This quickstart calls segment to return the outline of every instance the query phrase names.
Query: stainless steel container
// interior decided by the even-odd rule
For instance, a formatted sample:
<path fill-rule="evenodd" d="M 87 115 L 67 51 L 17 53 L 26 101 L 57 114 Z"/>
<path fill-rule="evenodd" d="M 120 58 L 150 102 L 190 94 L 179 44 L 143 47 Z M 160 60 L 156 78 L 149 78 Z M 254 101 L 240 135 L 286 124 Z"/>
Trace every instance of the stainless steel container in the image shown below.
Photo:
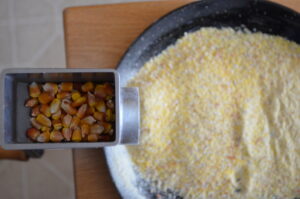
<path fill-rule="evenodd" d="M 55 149 L 62 148 L 94 148 L 108 146 L 112 146 L 120 144 L 137 144 L 139 136 L 139 94 L 137 88 L 120 88 L 120 79 L 119 74 L 116 70 L 108 69 L 37 69 L 29 68 L 27 69 L 7 69 L 2 72 L 1 81 L 1 131 L 1 145 L 6 149 L 46 149 L 51 148 Z M 24 106 L 24 102 L 29 98 L 28 87 L 28 83 L 35 81 L 39 83 L 50 82 L 84 82 L 88 81 L 97 82 L 109 82 L 115 85 L 115 105 L 116 109 L 115 132 L 115 140 L 108 142 L 82 142 L 76 143 L 72 142 L 52 143 L 34 143 L 26 137 L 26 130 L 31 127 L 30 120 L 30 109 Z"/>

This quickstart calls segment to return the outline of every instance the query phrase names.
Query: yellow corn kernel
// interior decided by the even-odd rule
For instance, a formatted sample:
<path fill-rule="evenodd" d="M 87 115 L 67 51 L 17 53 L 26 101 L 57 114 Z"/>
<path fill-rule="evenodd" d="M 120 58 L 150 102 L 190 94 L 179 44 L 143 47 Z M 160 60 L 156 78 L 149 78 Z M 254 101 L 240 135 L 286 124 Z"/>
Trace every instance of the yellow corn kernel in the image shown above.
<path fill-rule="evenodd" d="M 76 128 L 76 130 L 75 128 L 72 134 L 72 141 L 76 142 L 80 142 L 82 139 L 81 135 L 81 131 L 80 128 Z"/>
<path fill-rule="evenodd" d="M 50 110 L 51 114 L 53 114 L 57 112 L 59 110 L 61 101 L 59 100 L 61 99 L 55 99 L 51 102 L 50 106 Z"/>
<path fill-rule="evenodd" d="M 49 142 L 50 138 L 50 134 L 49 131 L 48 131 L 41 133 L 37 138 L 37 142 L 46 143 L 44 142 Z"/>
<path fill-rule="evenodd" d="M 103 100 L 99 100 L 96 104 L 95 107 L 97 111 L 101 112 L 105 112 L 106 110 L 105 102 Z"/>
<path fill-rule="evenodd" d="M 113 118 L 112 115 L 113 117 L 112 110 L 111 109 L 107 109 L 105 115 L 105 120 L 109 122 L 113 120 Z"/>
<path fill-rule="evenodd" d="M 25 103 L 25 107 L 33 107 L 37 105 L 38 103 L 38 99 L 36 98 L 32 98 L 28 99 Z"/>
<path fill-rule="evenodd" d="M 64 137 L 66 141 L 70 141 L 71 140 L 72 132 L 70 128 L 63 128 L 62 131 L 63 137 Z"/>
<path fill-rule="evenodd" d="M 29 86 L 29 93 L 30 97 L 36 98 L 37 97 L 41 94 L 41 92 L 38 84 L 34 82 L 32 82 Z"/>
<path fill-rule="evenodd" d="M 42 86 L 44 91 L 47 92 L 51 93 L 52 97 L 53 96 L 58 92 L 58 85 L 55 83 L 48 83 L 50 82 L 46 83 Z"/>
<path fill-rule="evenodd" d="M 75 115 L 77 112 L 77 110 L 71 106 L 71 104 L 70 100 L 64 99 L 61 104 L 61 108 L 67 113 L 71 115 Z"/>
<path fill-rule="evenodd" d="M 63 127 L 68 128 L 70 125 L 72 120 L 72 116 L 68 114 L 64 116 L 62 120 Z"/>
<path fill-rule="evenodd" d="M 95 89 L 94 93 L 95 95 L 96 96 L 100 98 L 105 98 L 106 97 L 106 93 L 104 85 L 100 85 L 100 84 L 96 86 Z"/>
<path fill-rule="evenodd" d="M 34 106 L 31 110 L 31 116 L 36 117 L 39 113 L 40 115 L 40 107 L 41 106 L 38 105 Z"/>
<path fill-rule="evenodd" d="M 105 115 L 105 113 L 101 112 L 95 112 L 93 115 L 94 118 L 99 121 L 104 121 Z"/>
<path fill-rule="evenodd" d="M 37 122 L 35 118 L 31 118 L 30 120 L 33 127 L 34 127 L 39 130 L 42 128 L 42 125 L 41 125 Z"/>
<path fill-rule="evenodd" d="M 59 91 L 61 92 L 58 92 L 56 96 L 58 100 L 59 99 L 70 99 L 71 97 L 71 93 L 69 92 L 63 91 Z"/>
<path fill-rule="evenodd" d="M 78 107 L 85 103 L 86 103 L 87 99 L 85 96 L 83 96 L 79 98 L 74 101 L 71 105 L 73 107 Z"/>
<path fill-rule="evenodd" d="M 110 99 L 114 94 L 114 90 L 112 86 L 113 85 L 111 85 L 107 83 L 104 84 L 98 85 L 97 85 L 95 89 L 95 92 L 94 92 L 97 97 L 105 99 L 108 95 Z"/>
<path fill-rule="evenodd" d="M 72 119 L 70 126 L 70 127 L 72 130 L 78 127 L 79 127 L 80 119 L 80 118 L 76 116 L 75 115 Z"/>
<path fill-rule="evenodd" d="M 85 104 L 81 105 L 81 106 L 78 110 L 76 116 L 80 118 L 83 118 L 87 110 L 87 106 L 88 108 L 87 104 Z"/>
<path fill-rule="evenodd" d="M 43 103 L 40 107 L 40 112 L 44 114 L 46 117 L 50 117 L 51 116 L 50 107 L 48 105 L 44 104 Z"/>
<path fill-rule="evenodd" d="M 112 85 L 108 83 L 105 83 L 104 85 L 106 96 L 113 96 L 114 94 L 114 89 Z"/>
<path fill-rule="evenodd" d="M 91 116 L 86 116 L 88 117 L 83 118 L 81 121 L 82 124 L 86 123 L 87 124 L 91 125 L 97 121 Z"/>
<path fill-rule="evenodd" d="M 39 102 L 42 104 L 47 104 L 53 100 L 54 99 L 53 95 L 50 95 L 52 94 L 48 92 L 44 92 L 40 94 L 38 98 Z"/>
<path fill-rule="evenodd" d="M 104 131 L 104 127 L 101 125 L 97 124 L 93 124 L 90 128 L 90 133 L 93 134 L 100 134 Z"/>
<path fill-rule="evenodd" d="M 90 125 L 89 125 L 85 123 L 81 124 L 81 131 L 82 137 L 84 137 L 88 135 L 90 131 Z"/>
<path fill-rule="evenodd" d="M 98 140 L 98 135 L 96 134 L 89 134 L 88 137 L 88 141 L 91 142 L 97 142 Z"/>
<path fill-rule="evenodd" d="M 53 142 L 61 142 L 64 138 L 61 132 L 57 130 L 53 130 L 50 134 L 50 140 Z"/>
<path fill-rule="evenodd" d="M 40 124 L 44 126 L 51 127 L 51 120 L 44 115 L 42 114 L 40 114 L 36 117 L 36 121 Z"/>
<path fill-rule="evenodd" d="M 88 92 L 93 90 L 94 88 L 94 84 L 91 82 L 87 82 L 81 86 L 81 90 L 84 92 Z"/>
<path fill-rule="evenodd" d="M 93 115 L 95 112 L 95 108 L 90 106 L 89 106 L 86 113 L 88 115 Z"/>
<path fill-rule="evenodd" d="M 73 90 L 73 83 L 71 82 L 62 82 L 60 85 L 60 87 L 61 91 L 65 91 L 69 92 Z"/>
<path fill-rule="evenodd" d="M 43 132 L 50 131 L 51 129 L 49 127 L 43 126 L 41 128 L 42 133 Z"/>
<path fill-rule="evenodd" d="M 112 129 L 112 124 L 105 122 L 101 123 L 101 124 L 104 128 L 104 133 L 109 133 Z"/>
<path fill-rule="evenodd" d="M 81 96 L 81 95 L 78 91 L 74 91 L 74 93 L 73 91 L 71 96 L 73 101 L 74 101 L 80 98 Z"/>
<path fill-rule="evenodd" d="M 88 102 L 89 106 L 93 107 L 94 106 L 96 105 L 96 99 L 95 95 L 91 94 L 93 93 L 88 92 L 88 96 L 87 94 L 88 98 Z"/>
<path fill-rule="evenodd" d="M 27 138 L 28 136 L 31 140 L 36 141 L 37 137 L 40 135 L 40 131 L 35 128 L 29 128 L 26 132 Z"/>
<path fill-rule="evenodd" d="M 56 113 L 52 114 L 52 119 L 57 120 L 61 118 L 61 113 L 62 115 L 60 108 Z"/>
<path fill-rule="evenodd" d="M 60 130 L 62 127 L 62 122 L 59 120 L 53 120 L 52 123 L 54 129 L 56 130 Z"/>

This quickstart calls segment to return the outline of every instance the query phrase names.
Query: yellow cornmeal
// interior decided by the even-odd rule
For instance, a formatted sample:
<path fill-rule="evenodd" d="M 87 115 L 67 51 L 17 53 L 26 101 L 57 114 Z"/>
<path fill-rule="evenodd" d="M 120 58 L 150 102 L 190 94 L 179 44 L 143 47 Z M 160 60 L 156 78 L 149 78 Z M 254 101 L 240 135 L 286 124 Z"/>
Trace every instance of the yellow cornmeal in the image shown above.
<path fill-rule="evenodd" d="M 158 186 L 163 190 L 170 189 L 177 192 L 185 198 L 199 199 L 203 198 L 216 199 L 222 198 L 261 199 L 291 199 L 296 196 L 300 197 L 300 46 L 283 38 L 259 33 L 239 32 L 229 29 L 204 28 L 196 32 L 186 34 L 174 45 L 169 47 L 159 55 L 147 62 L 140 71 L 128 85 L 140 88 L 141 102 L 141 145 L 128 147 L 129 152 L 135 165 L 145 179 L 158 182 Z"/>

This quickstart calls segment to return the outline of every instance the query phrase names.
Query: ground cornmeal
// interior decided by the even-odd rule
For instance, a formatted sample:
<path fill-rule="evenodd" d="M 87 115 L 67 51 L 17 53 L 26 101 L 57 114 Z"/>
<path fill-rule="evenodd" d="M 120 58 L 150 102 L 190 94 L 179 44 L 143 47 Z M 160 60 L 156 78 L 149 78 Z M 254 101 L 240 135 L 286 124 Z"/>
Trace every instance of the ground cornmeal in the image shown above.
<path fill-rule="evenodd" d="M 300 197 L 300 46 L 283 38 L 259 33 L 242 32 L 229 29 L 203 28 L 193 33 L 186 34 L 174 44 L 146 63 L 135 77 L 130 81 L 129 86 L 139 87 L 141 99 L 141 145 L 127 147 L 135 165 L 143 177 L 151 181 L 158 181 L 162 190 L 170 189 L 178 192 L 185 198 L 197 199 L 206 198 L 218 198 L 267 199 L 275 198 L 282 199 Z"/>

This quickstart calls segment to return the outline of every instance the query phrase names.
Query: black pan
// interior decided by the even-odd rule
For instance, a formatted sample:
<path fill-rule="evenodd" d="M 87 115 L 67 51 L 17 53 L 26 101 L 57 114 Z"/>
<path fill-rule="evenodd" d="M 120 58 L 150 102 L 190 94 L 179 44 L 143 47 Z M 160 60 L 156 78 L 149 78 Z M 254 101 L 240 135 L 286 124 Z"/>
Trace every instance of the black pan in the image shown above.
<path fill-rule="evenodd" d="M 247 28 L 254 32 L 261 32 L 269 34 L 281 36 L 294 41 L 300 44 L 300 14 L 290 9 L 268 1 L 260 0 L 202 0 L 187 5 L 177 9 L 163 17 L 154 23 L 141 34 L 133 43 L 129 48 L 119 63 L 118 70 L 121 74 L 121 84 L 123 87 L 126 83 L 143 65 L 147 61 L 152 57 L 159 54 L 163 50 L 172 44 L 186 32 L 192 32 L 198 30 L 203 27 L 231 27 L 236 29 Z"/>
<path fill-rule="evenodd" d="M 231 27 L 235 29 L 242 29 L 246 28 L 254 32 L 261 32 L 273 35 L 281 36 L 300 44 L 300 14 L 292 10 L 277 4 L 268 1 L 260 0 L 202 0 L 187 5 L 175 10 L 158 20 L 142 33 L 133 43 L 123 57 L 120 62 L 117 69 L 120 73 L 121 79 L 121 86 L 125 86 L 129 79 L 151 58 L 157 55 L 162 51 L 175 42 L 187 32 L 192 32 L 198 30 L 203 27 L 215 27 L 219 28 L 226 27 Z M 113 148 L 106 148 L 105 150 L 108 163 L 112 176 L 123 198 L 129 199 L 140 198 L 157 198 L 159 194 L 161 198 L 181 198 L 176 190 L 170 190 L 166 192 L 162 192 L 154 187 L 149 187 L 146 179 L 140 179 L 132 167 L 131 169 L 130 159 L 126 154 L 126 149 L 123 145 Z"/>

